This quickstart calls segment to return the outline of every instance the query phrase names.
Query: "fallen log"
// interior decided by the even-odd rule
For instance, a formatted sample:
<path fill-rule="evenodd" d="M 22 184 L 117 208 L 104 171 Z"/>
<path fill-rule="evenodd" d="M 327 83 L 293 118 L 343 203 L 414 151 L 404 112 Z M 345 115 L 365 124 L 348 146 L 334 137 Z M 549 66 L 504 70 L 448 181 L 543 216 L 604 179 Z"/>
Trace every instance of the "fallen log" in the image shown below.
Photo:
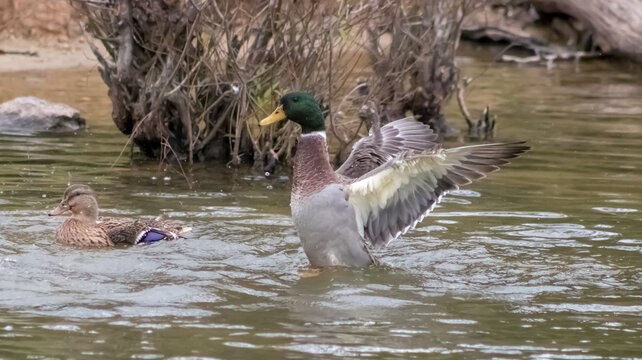
<path fill-rule="evenodd" d="M 540 63 L 549 66 L 553 62 L 559 60 L 575 60 L 598 57 L 602 55 L 600 52 L 592 51 L 577 51 L 564 46 L 545 44 L 535 39 L 519 35 L 504 29 L 492 27 L 480 27 L 478 28 L 470 28 L 462 30 L 462 37 L 466 39 L 480 41 L 489 41 L 508 44 L 507 48 L 498 56 L 497 60 L 503 62 L 526 63 Z M 532 56 L 519 56 L 507 54 L 505 52 L 512 48 L 517 48 L 534 52 Z"/>
<path fill-rule="evenodd" d="M 638 0 L 531 0 L 531 2 L 540 13 L 562 13 L 572 17 L 585 24 L 593 33 L 593 41 L 604 52 L 642 62 L 642 1 Z"/>

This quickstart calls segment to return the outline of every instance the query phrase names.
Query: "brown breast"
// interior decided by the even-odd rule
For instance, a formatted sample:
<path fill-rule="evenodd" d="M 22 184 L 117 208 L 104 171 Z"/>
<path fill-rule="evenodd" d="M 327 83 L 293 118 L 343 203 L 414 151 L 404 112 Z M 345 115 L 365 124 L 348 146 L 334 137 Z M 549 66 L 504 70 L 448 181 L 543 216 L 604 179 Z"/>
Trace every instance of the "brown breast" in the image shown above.
<path fill-rule="evenodd" d="M 340 182 L 330 164 L 325 137 L 320 134 L 310 134 L 302 136 L 298 144 L 294 162 L 294 170 L 292 195 L 293 199 L 297 199 L 311 195 L 321 190 L 330 184 Z"/>
<path fill-rule="evenodd" d="M 113 244 L 102 229 L 88 225 L 79 220 L 71 218 L 65 221 L 57 231 L 56 234 L 56 241 L 61 244 L 82 247 L 108 247 L 113 246 Z"/>

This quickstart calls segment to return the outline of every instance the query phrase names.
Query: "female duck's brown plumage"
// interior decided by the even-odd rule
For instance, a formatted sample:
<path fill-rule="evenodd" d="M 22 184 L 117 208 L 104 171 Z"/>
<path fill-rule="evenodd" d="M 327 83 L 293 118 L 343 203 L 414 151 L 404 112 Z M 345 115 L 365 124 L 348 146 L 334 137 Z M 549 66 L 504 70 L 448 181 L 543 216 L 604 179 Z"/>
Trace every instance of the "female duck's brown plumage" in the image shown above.
<path fill-rule="evenodd" d="M 56 233 L 56 241 L 62 244 L 83 247 L 109 247 L 119 244 L 129 244 L 150 243 L 162 240 L 170 240 L 177 239 L 181 234 L 190 230 L 168 221 L 160 220 L 139 220 L 124 218 L 110 218 L 98 217 L 98 205 L 93 190 L 87 185 L 76 184 L 68 187 L 64 193 L 61 203 L 49 213 L 50 216 L 71 215 L 60 227 Z"/>

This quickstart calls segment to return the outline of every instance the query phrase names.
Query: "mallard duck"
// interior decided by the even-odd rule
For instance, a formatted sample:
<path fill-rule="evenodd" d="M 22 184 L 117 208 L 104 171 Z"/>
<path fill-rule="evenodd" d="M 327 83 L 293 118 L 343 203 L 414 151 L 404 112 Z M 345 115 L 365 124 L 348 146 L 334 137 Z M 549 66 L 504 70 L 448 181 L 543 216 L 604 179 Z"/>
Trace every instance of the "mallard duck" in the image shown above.
<path fill-rule="evenodd" d="M 287 119 L 301 125 L 301 133 L 294 160 L 291 206 L 293 220 L 304 250 L 312 266 L 317 267 L 335 266 L 360 267 L 378 263 L 369 250 L 370 246 L 384 246 L 416 226 L 430 212 L 446 193 L 485 176 L 529 148 L 521 142 L 485 144 L 444 149 L 437 142 L 437 136 L 430 128 L 411 117 L 391 122 L 357 142 L 345 163 L 335 171 L 330 164 L 326 139 L 324 116 L 318 103 L 310 93 L 294 92 L 283 96 L 277 109 L 259 124 L 263 126 Z"/>
<path fill-rule="evenodd" d="M 94 191 L 88 185 L 74 184 L 67 188 L 59 205 L 48 214 L 51 216 L 72 215 L 69 219 L 65 220 L 56 233 L 56 241 L 61 244 L 82 247 L 109 247 L 119 244 L 147 244 L 163 240 L 175 240 L 190 229 L 165 220 L 158 219 L 152 220 L 140 220 L 125 218 L 112 218 L 98 217 L 98 206 Z"/>

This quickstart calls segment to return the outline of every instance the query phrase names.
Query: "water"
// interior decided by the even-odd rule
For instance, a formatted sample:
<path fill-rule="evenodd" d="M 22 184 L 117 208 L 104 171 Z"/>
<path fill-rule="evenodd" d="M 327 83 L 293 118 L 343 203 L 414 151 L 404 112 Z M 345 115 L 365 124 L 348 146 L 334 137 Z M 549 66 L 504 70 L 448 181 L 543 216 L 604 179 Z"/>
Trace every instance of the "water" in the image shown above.
<path fill-rule="evenodd" d="M 225 169 L 219 164 L 198 164 L 191 170 L 192 188 L 179 172 L 129 155 L 129 147 L 109 119 L 110 106 L 105 89 L 94 70 L 1 74 L 0 102 L 21 95 L 34 95 L 76 106 L 87 116 L 90 129 L 74 135 L 36 137 L 0 135 L 0 358 L 213 358 L 316 359 L 362 357 L 377 358 L 618 359 L 642 357 L 642 102 L 642 80 L 639 69 L 622 63 L 597 62 L 556 64 L 552 69 L 495 64 L 467 57 L 459 58 L 467 74 L 478 75 L 467 98 L 472 111 L 490 103 L 499 117 L 498 139 L 527 140 L 534 150 L 488 178 L 451 195 L 415 230 L 377 254 L 385 265 L 362 270 L 327 270 L 314 277 L 305 276 L 309 269 L 289 216 L 289 179 L 285 176 L 265 177 L 248 169 Z M 98 193 L 102 214 L 117 216 L 152 216 L 161 213 L 195 228 L 187 240 L 112 250 L 77 250 L 54 244 L 54 232 L 62 219 L 45 216 L 56 205 L 68 183 L 90 183 Z M 452 104 L 447 110 L 450 118 L 463 123 Z"/>

